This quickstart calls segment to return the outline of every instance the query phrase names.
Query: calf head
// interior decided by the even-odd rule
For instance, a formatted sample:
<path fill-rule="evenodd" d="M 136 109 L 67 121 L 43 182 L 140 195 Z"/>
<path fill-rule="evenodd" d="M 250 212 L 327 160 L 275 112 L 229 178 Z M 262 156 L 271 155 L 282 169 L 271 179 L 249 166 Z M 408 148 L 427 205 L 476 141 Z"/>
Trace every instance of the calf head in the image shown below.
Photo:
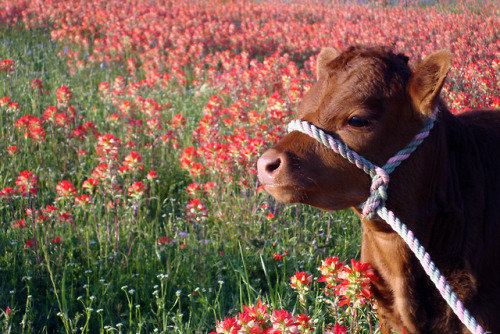
<path fill-rule="evenodd" d="M 352 47 L 341 53 L 329 48 L 322 49 L 317 61 L 317 81 L 305 95 L 299 108 L 298 118 L 307 121 L 348 145 L 353 150 L 380 167 L 393 155 L 408 144 L 440 102 L 439 94 L 451 64 L 451 57 L 448 51 L 440 51 L 426 58 L 413 74 L 407 63 L 408 58 L 382 47 Z M 370 177 L 343 158 L 314 139 L 294 130 L 262 155 L 258 162 L 258 176 L 267 191 L 280 201 L 287 203 L 300 202 L 326 210 L 338 210 L 358 205 L 369 197 Z"/>

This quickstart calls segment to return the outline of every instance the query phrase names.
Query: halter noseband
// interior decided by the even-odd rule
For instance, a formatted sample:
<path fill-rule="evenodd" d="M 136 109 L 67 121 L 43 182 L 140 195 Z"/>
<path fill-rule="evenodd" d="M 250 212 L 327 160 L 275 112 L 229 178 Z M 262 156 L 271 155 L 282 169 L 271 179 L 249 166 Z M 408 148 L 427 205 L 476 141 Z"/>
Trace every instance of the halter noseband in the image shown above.
<path fill-rule="evenodd" d="M 363 216 L 368 219 L 374 219 L 376 216 L 376 212 L 379 207 L 383 206 L 387 198 L 387 190 L 390 178 L 389 174 L 406 159 L 410 156 L 410 155 L 423 141 L 428 135 L 434 124 L 438 110 L 436 107 L 433 117 L 427 119 L 421 132 L 414 137 L 407 147 L 401 150 L 391 158 L 387 162 L 384 166 L 380 167 L 374 164 L 351 149 L 344 143 L 340 140 L 336 139 L 331 136 L 307 121 L 295 120 L 291 121 L 288 126 L 288 132 L 298 131 L 308 135 L 339 154 L 357 167 L 361 169 L 371 177 L 372 182 L 370 190 L 370 195 L 366 201 L 360 204 Z"/>

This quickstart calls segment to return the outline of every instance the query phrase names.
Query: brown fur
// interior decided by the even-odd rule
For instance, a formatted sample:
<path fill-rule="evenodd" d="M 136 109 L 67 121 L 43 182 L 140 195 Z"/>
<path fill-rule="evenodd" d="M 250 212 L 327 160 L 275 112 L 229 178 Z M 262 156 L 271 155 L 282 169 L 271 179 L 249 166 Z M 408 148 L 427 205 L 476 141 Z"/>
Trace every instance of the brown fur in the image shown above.
<path fill-rule="evenodd" d="M 318 59 L 317 81 L 304 98 L 297 117 L 314 124 L 343 141 L 354 150 L 379 166 L 410 142 L 413 136 L 420 131 L 426 118 L 439 106 L 438 118 L 430 135 L 416 151 L 391 174 L 387 206 L 408 226 L 426 249 L 457 295 L 485 329 L 494 333 L 500 333 L 500 169 L 500 113 L 496 111 L 475 111 L 457 116 L 451 114 L 440 98 L 440 92 L 451 65 L 451 54 L 447 51 L 440 51 L 424 59 L 413 73 L 407 64 L 408 58 L 381 47 L 351 47 L 339 55 L 333 48 L 322 51 Z M 383 334 L 404 330 L 408 333 L 464 333 L 468 332 L 438 293 L 403 240 L 383 220 L 363 220 L 362 261 L 371 263 L 380 278 L 375 284 L 374 291 L 378 304 Z M 351 207 L 359 214 L 357 206 L 369 196 L 370 180 L 365 173 L 310 137 L 295 131 L 286 136 L 260 158 L 258 164 L 259 178 L 273 196 L 286 203 L 301 202 L 327 210 L 336 210 Z M 355 116 L 367 121 L 365 126 L 354 126 L 349 120 Z"/>

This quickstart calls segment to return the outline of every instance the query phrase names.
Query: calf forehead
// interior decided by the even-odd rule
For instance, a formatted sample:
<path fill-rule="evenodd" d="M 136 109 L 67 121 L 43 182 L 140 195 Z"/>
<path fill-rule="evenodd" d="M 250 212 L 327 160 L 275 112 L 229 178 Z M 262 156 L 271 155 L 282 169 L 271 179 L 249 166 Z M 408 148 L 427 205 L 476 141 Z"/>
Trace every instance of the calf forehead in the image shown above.
<path fill-rule="evenodd" d="M 368 105 L 374 102 L 392 98 L 405 92 L 406 88 L 406 83 L 411 73 L 404 60 L 391 53 L 377 56 L 358 54 L 347 57 L 341 55 L 327 65 L 328 75 L 323 76 L 310 90 L 305 96 L 299 110 L 299 118 L 307 117 L 311 121 L 320 117 L 307 114 L 311 113 L 328 112 L 331 116 L 342 117 L 344 112 L 349 114 L 351 110 Z"/>

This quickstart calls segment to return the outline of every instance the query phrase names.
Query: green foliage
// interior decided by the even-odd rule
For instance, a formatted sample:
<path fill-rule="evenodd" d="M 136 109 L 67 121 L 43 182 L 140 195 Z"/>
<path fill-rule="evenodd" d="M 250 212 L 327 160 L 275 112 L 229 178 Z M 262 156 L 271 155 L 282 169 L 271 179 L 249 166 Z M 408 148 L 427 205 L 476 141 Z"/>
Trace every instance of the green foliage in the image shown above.
<path fill-rule="evenodd" d="M 110 124 L 106 119 L 114 106 L 100 100 L 98 87 L 101 82 L 114 80 L 123 70 L 118 67 L 87 67 L 70 75 L 59 53 L 65 51 L 40 30 L 3 29 L 0 41 L 1 57 L 16 59 L 16 70 L 0 80 L 0 97 L 7 96 L 20 105 L 16 111 L 0 108 L 0 155 L 0 188 L 12 187 L 21 170 L 33 171 L 39 181 L 38 193 L 0 199 L 0 303 L 2 331 L 14 333 L 36 332 L 45 333 L 65 332 L 100 333 L 122 332 L 203 333 L 213 330 L 216 320 L 242 310 L 242 305 L 261 299 L 270 301 L 274 307 L 294 307 L 297 298 L 289 287 L 289 277 L 299 270 L 314 272 L 326 255 L 335 254 L 345 260 L 359 255 L 360 223 L 350 212 L 324 213 L 301 205 L 285 206 L 276 203 L 265 194 L 243 194 L 237 185 L 227 184 L 226 196 L 234 197 L 228 206 L 218 197 L 209 203 L 211 209 L 220 208 L 227 214 L 224 221 L 209 217 L 204 225 L 186 223 L 184 207 L 188 199 L 185 189 L 193 179 L 179 167 L 180 150 L 167 146 L 157 148 L 153 158 L 153 151 L 143 147 L 147 141 L 141 136 L 134 138 L 144 159 L 145 171 L 139 171 L 134 177 L 145 182 L 146 170 L 157 170 L 158 178 L 148 184 L 148 200 L 136 203 L 124 195 L 95 194 L 92 205 L 87 208 L 77 206 L 72 200 L 60 199 L 55 204 L 72 212 L 72 222 L 61 222 L 57 216 L 41 224 L 36 216 L 56 200 L 54 190 L 61 180 L 70 180 L 78 190 L 96 167 L 95 154 L 96 139 L 90 136 L 80 142 L 69 139 L 69 133 L 63 128 L 47 127 L 46 142 L 28 140 L 15 126 L 17 120 L 26 114 L 41 117 L 48 106 L 57 104 L 56 92 L 60 86 L 70 87 L 73 95 L 72 105 L 84 120 L 94 122 L 100 133 L 112 132 L 119 137 L 127 137 L 126 126 Z M 187 115 L 186 128 L 178 140 L 181 148 L 188 144 L 209 96 L 186 92 L 180 94 L 167 90 L 154 90 L 143 93 L 170 107 L 161 111 L 168 120 L 175 112 Z M 44 93 L 37 95 L 29 85 L 35 79 L 42 80 Z M 267 220 L 266 211 L 258 209 L 263 203 L 274 209 L 276 218 Z M 118 181 L 125 192 L 132 180 L 119 176 Z M 273 253 L 288 253 L 282 261 L 274 260 Z M 9 156 L 6 147 L 17 145 L 17 153 Z M 125 201 L 127 205 L 110 207 L 109 201 Z M 22 219 L 28 227 L 14 228 L 14 224 Z M 88 151 L 88 155 L 78 156 L 78 150 Z M 35 246 L 25 246 L 29 239 Z M 170 240 L 161 243 L 162 236 Z M 53 241 L 60 236 L 60 243 Z"/>

